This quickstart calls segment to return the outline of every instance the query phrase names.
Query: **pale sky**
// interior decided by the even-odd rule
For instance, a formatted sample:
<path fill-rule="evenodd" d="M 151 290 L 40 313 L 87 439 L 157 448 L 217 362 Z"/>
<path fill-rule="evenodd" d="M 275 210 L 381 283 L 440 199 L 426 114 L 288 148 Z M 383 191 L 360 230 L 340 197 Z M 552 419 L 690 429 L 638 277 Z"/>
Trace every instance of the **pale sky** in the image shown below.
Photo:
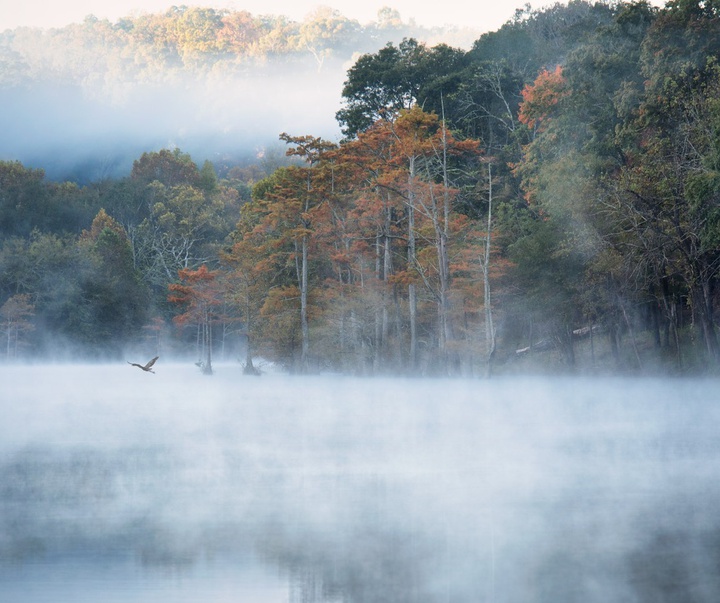
<path fill-rule="evenodd" d="M 425 26 L 439 26 L 448 24 L 483 31 L 495 30 L 514 15 L 515 9 L 524 5 L 527 0 L 282 0 L 52 0 L 0 0 L 0 31 L 20 26 L 59 27 L 75 22 L 80 22 L 89 14 L 115 21 L 119 18 L 134 14 L 163 12 L 173 5 L 197 5 L 248 11 L 254 14 L 281 14 L 300 21 L 319 6 L 330 6 L 349 18 L 357 19 L 362 24 L 375 20 L 380 9 L 389 6 L 399 11 L 403 21 L 415 20 L 417 24 Z M 532 7 L 537 8 L 554 3 L 553 0 L 537 0 L 531 3 Z"/>

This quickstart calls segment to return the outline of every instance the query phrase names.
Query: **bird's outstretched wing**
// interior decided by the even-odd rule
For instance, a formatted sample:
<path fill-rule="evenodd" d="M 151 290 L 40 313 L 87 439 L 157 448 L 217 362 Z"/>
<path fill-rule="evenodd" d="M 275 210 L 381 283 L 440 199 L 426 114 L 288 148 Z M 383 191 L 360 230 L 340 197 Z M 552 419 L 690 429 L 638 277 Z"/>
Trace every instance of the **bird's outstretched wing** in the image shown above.
<path fill-rule="evenodd" d="M 156 356 L 146 364 L 144 368 L 145 370 L 149 370 L 154 364 L 157 360 L 158 360 L 159 356 Z"/>
<path fill-rule="evenodd" d="M 140 364 L 134 363 L 127 361 L 131 366 L 134 366 L 139 368 L 147 372 L 155 372 L 151 370 L 151 368 L 158 359 L 160 357 L 158 356 L 157 356 L 151 360 L 145 365 L 144 366 Z"/>

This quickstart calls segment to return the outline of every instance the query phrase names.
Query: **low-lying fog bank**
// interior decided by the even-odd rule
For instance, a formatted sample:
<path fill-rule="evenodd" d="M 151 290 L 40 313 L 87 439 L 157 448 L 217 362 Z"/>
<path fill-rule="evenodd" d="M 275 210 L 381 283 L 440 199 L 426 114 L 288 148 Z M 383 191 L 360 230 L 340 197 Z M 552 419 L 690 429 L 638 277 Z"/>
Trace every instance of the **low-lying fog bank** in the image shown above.
<path fill-rule="evenodd" d="M 154 375 L 125 365 L 2 367 L 0 375 L 0 600 L 11 602 L 87 600 L 103 584 L 114 584 L 116 601 L 215 600 L 384 602 L 497 602 L 720 601 L 720 510 L 720 436 L 718 432 L 717 381 L 633 379 L 545 379 L 450 380 L 267 376 L 243 377 L 239 366 L 220 366 L 213 377 L 204 376 L 193 366 L 158 364 Z"/>

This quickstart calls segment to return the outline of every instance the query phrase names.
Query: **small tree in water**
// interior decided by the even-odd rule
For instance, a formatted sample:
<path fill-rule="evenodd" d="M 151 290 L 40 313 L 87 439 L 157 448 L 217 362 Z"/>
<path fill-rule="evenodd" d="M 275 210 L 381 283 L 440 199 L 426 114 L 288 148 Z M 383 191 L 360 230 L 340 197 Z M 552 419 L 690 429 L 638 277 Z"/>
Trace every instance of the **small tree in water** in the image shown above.
<path fill-rule="evenodd" d="M 186 269 L 180 270 L 178 274 L 181 282 L 169 285 L 170 293 L 168 300 L 184 307 L 186 311 L 174 318 L 174 322 L 180 326 L 195 325 L 197 329 L 197 343 L 198 363 L 204 374 L 212 374 L 212 324 L 218 320 L 216 309 L 221 303 L 220 293 L 217 281 L 217 271 L 210 271 L 203 265 L 196 270 Z"/>

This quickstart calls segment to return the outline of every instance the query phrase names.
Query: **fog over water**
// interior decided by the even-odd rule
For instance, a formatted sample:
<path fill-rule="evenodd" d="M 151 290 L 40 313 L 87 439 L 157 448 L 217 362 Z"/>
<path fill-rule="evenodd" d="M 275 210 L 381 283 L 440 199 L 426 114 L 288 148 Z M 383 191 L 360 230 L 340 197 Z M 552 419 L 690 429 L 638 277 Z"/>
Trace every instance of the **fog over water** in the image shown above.
<path fill-rule="evenodd" d="M 7 366 L 0 369 L 0 596 L 4 603 L 108 601 L 397 602 L 717 602 L 720 598 L 720 450 L 718 381 L 702 380 L 504 378 L 490 381 L 290 376 L 268 373 L 259 378 L 244 377 L 237 365 L 221 365 L 211 378 L 191 366 L 164 364 L 161 357 L 154 376 L 124 364 L 89 366 Z"/>

